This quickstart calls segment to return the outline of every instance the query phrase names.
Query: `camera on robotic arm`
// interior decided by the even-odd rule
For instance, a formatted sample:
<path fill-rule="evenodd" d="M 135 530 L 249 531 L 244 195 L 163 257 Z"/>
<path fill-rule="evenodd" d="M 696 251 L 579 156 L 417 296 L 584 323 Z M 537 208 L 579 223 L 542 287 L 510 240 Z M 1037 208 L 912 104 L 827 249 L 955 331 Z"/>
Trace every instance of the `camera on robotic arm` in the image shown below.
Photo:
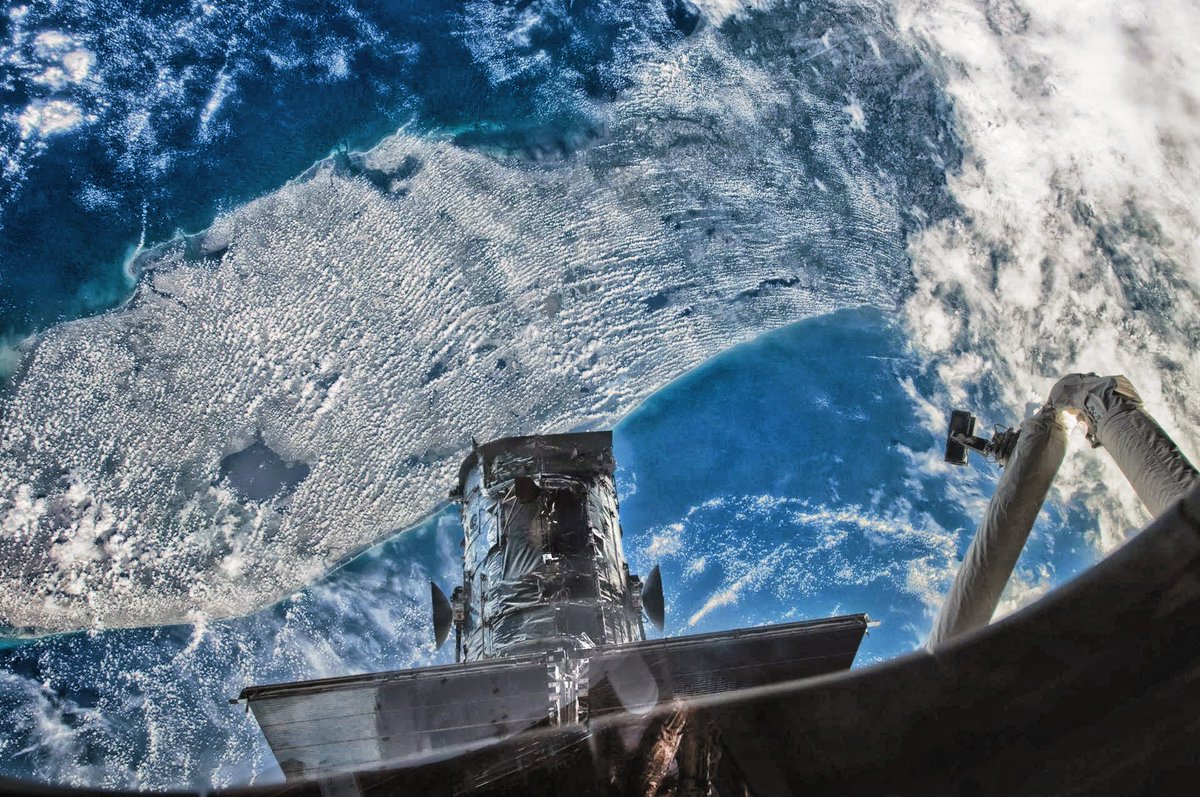
<path fill-rule="evenodd" d="M 945 450 L 945 462 L 959 466 L 968 465 L 968 450 L 976 451 L 986 459 L 997 462 L 1002 466 L 1007 463 L 1015 448 L 1019 434 L 1018 430 L 997 427 L 990 440 L 975 436 L 976 417 L 965 410 L 953 410 L 951 416 Z"/>

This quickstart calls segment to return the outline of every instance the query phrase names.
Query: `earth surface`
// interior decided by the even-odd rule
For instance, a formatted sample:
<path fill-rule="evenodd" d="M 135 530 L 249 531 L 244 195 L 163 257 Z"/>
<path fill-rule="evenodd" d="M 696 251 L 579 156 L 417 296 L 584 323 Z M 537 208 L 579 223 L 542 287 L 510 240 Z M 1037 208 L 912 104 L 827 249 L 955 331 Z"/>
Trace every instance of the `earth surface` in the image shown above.
<path fill-rule="evenodd" d="M 245 685 L 441 663 L 453 653 L 432 648 L 427 582 L 454 583 L 462 527 L 443 499 L 472 438 L 614 427 L 625 549 L 634 573 L 663 567 L 669 636 L 865 611 L 875 621 L 855 667 L 905 654 L 921 644 L 995 483 L 995 466 L 949 467 L 940 458 L 950 408 L 971 408 L 984 426 L 1017 424 L 1064 372 L 1126 373 L 1187 454 L 1200 452 L 1200 138 L 1197 129 L 1200 12 L 1189 3 L 963 1 L 544 0 L 319 4 L 282 0 L 247 7 L 63 0 L 12 5 L 0 19 L 0 708 L 0 776 L 110 787 L 210 787 L 282 778 L 252 718 L 227 704 Z M 1001 613 L 1027 604 L 1116 548 L 1148 518 L 1113 465 L 1076 432 L 1061 475 L 1005 595 Z"/>

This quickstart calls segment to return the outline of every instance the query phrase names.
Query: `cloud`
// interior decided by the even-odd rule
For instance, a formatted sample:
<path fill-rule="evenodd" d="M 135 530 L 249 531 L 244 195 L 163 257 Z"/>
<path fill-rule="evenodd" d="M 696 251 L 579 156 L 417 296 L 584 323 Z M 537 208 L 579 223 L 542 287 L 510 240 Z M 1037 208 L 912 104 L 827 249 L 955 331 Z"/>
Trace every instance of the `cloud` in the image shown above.
<path fill-rule="evenodd" d="M 893 603 L 902 603 L 905 595 L 917 600 L 920 614 L 932 617 L 957 568 L 958 531 L 944 529 L 926 515 L 911 516 L 901 502 L 892 502 L 889 511 L 871 511 L 855 505 L 833 506 L 773 495 L 721 496 L 690 509 L 678 522 L 646 531 L 646 542 L 632 552 L 635 566 L 661 561 L 677 580 L 667 579 L 671 602 L 687 619 L 680 632 L 711 620 L 715 611 L 738 604 L 754 594 L 754 602 L 735 623 L 789 619 L 804 602 L 819 595 L 845 605 L 865 606 L 885 593 Z M 775 607 L 788 607 L 793 613 L 779 618 Z M 873 595 L 864 590 L 874 585 L 883 591 Z"/>
<path fill-rule="evenodd" d="M 1200 140 L 1195 122 L 1200 56 L 1194 45 L 1200 10 L 1186 2 L 1095 2 L 1081 15 L 1076 4 L 1061 0 L 928 3 L 898 0 L 890 5 L 902 33 L 942 76 L 953 103 L 965 154 L 961 170 L 948 175 L 950 191 L 964 213 L 937 222 L 909 240 L 916 286 L 904 309 L 908 329 L 917 352 L 929 360 L 947 390 L 937 403 L 1000 415 L 985 421 L 1016 425 L 1030 403 L 1041 403 L 1057 376 L 1077 371 L 1126 374 L 1147 398 L 1147 407 L 1190 455 L 1200 454 L 1200 407 L 1194 400 L 1200 357 Z M 1096 549 L 1107 553 L 1148 518 L 1129 487 L 1102 451 L 1085 450 L 1077 437 L 1055 487 L 1061 501 L 1076 500 L 1100 518 Z"/>

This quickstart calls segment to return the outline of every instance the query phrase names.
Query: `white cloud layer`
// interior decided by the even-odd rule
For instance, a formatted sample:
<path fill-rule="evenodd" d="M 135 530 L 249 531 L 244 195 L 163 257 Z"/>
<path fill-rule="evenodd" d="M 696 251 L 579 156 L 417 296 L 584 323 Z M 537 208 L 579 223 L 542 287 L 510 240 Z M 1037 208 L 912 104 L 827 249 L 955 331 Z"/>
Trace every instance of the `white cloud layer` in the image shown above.
<path fill-rule="evenodd" d="M 419 518 L 443 499 L 470 438 L 610 425 L 654 389 L 733 343 L 807 316 L 862 302 L 894 307 L 902 294 L 905 263 L 890 177 L 865 168 L 842 104 L 807 92 L 804 81 L 774 74 L 737 55 L 709 28 L 645 69 L 627 95 L 609 109 L 607 140 L 557 164 L 500 160 L 432 140 L 397 133 L 354 168 L 335 157 L 275 193 L 224 216 L 207 233 L 152 260 L 133 300 L 118 312 L 57 327 L 38 339 L 14 392 L 0 403 L 0 523 L 6 529 L 0 565 L 0 623 L 48 629 L 174 622 L 197 610 L 216 616 L 246 612 L 308 582 L 338 559 Z M 306 462 L 312 471 L 286 503 L 244 501 L 218 479 L 220 460 L 258 435 L 285 460 Z M 840 191 L 813 197 L 809 160 L 778 127 L 813 121 L 825 179 Z"/>
<path fill-rule="evenodd" d="M 1192 457 L 1200 452 L 1200 306 L 1200 52 L 1195 45 L 1200 9 L 1186 2 L 1064 2 L 895 0 L 891 5 L 901 31 L 942 74 L 953 102 L 965 153 L 961 172 L 949 175 L 952 193 L 965 211 L 960 218 L 933 225 L 909 242 L 917 286 L 905 309 L 914 344 L 933 361 L 949 390 L 945 404 L 981 401 L 980 384 L 997 391 L 1012 417 L 981 420 L 1014 423 L 1030 402 L 1041 402 L 1057 376 L 1075 371 L 1128 374 L 1146 400 L 1149 409 Z M 1111 550 L 1147 517 L 1104 452 L 1088 452 L 1077 436 L 1058 483 L 1061 496 L 1082 501 L 1101 518 L 1100 549 Z"/>

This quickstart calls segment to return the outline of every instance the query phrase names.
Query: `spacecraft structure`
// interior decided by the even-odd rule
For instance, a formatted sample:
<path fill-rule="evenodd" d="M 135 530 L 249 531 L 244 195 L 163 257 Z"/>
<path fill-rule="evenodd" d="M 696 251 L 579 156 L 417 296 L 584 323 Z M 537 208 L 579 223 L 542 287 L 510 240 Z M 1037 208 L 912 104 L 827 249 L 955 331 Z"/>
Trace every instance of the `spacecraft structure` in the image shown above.
<path fill-rule="evenodd" d="M 469 791 L 574 759 L 581 747 L 602 751 L 603 771 L 587 772 L 587 781 L 617 793 L 655 794 L 662 788 L 720 795 L 748 793 L 735 756 L 701 712 L 689 711 L 687 702 L 735 691 L 765 687 L 849 669 L 869 623 L 862 614 L 774 626 L 671 638 L 646 639 L 646 622 L 661 630 L 666 610 L 660 572 L 656 566 L 644 580 L 629 572 L 622 546 L 611 431 L 506 438 L 475 446 L 462 464 L 451 497 L 460 503 L 464 535 L 462 581 L 447 595 L 436 583 L 431 585 L 433 632 L 438 646 L 454 635 L 455 664 L 248 688 L 238 697 L 251 710 L 288 780 L 336 778 L 343 773 L 430 767 L 447 760 L 462 762 L 446 773 L 454 791 Z"/>
<path fill-rule="evenodd" d="M 1161 516 L 1200 484 L 1200 475 L 1175 443 L 1146 410 L 1143 401 L 1127 377 L 1077 373 L 1064 376 L 1052 388 L 1045 403 L 1016 429 L 1001 429 L 988 440 L 975 436 L 976 417 L 963 410 L 953 411 L 946 441 L 945 461 L 955 465 L 966 466 L 970 449 L 1004 468 L 978 530 L 933 625 L 926 647 L 933 650 L 960 636 L 978 630 L 990 622 L 1067 452 L 1067 416 L 1072 416 L 1085 425 L 1087 439 L 1095 447 L 1104 447 L 1152 516 Z"/>
<path fill-rule="evenodd" d="M 604 645 L 643 641 L 643 598 L 649 597 L 651 623 L 663 626 L 663 596 L 657 569 L 651 574 L 649 595 L 638 577 L 629 573 L 622 547 L 610 433 L 585 433 L 572 435 L 510 438 L 481 445 L 464 461 L 452 497 L 460 502 L 463 527 L 463 583 L 454 590 L 451 616 L 456 636 L 456 660 L 473 661 L 555 650 L 571 652 Z M 435 633 L 439 641 L 445 636 L 446 601 L 434 584 Z"/>
<path fill-rule="evenodd" d="M 686 781 L 700 793 L 745 793 L 736 760 L 707 722 L 685 711 L 685 701 L 849 669 L 868 625 L 865 614 L 669 639 L 646 639 L 646 623 L 663 628 L 666 609 L 658 567 L 643 580 L 630 572 L 623 553 L 610 431 L 506 438 L 476 446 L 463 463 L 450 497 L 462 505 L 462 580 L 449 594 L 431 584 L 434 641 L 440 646 L 454 634 L 456 664 L 247 688 L 238 697 L 251 710 L 288 779 L 334 778 L 339 773 L 424 765 L 470 754 L 473 763 L 455 774 L 455 789 L 467 791 L 534 765 L 541 767 L 583 744 L 603 747 L 609 771 L 595 776 L 617 792 L 655 793 L 662 784 Z M 664 706 L 671 709 L 665 719 L 651 713 Z"/>

